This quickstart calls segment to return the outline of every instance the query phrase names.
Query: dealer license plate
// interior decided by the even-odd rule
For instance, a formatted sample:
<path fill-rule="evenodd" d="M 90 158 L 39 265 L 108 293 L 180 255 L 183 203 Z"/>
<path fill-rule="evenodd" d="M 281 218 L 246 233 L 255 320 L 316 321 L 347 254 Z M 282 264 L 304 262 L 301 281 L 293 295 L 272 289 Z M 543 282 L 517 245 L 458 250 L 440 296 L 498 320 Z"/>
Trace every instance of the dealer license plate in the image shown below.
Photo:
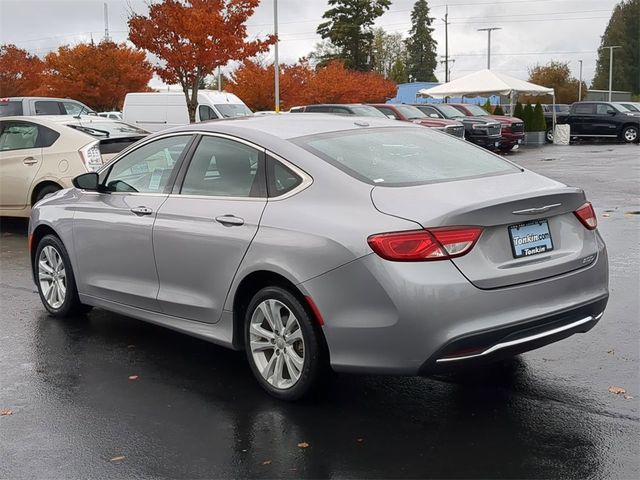
<path fill-rule="evenodd" d="M 515 258 L 535 255 L 553 250 L 553 244 L 547 219 L 540 219 L 509 226 L 508 228 L 511 241 L 512 251 Z"/>

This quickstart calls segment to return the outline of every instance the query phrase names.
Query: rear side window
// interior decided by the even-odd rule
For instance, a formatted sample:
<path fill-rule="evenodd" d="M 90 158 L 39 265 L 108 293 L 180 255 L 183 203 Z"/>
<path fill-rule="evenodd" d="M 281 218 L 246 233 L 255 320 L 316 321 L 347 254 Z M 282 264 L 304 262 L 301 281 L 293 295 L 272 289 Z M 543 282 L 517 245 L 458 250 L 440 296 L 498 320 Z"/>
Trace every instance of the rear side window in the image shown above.
<path fill-rule="evenodd" d="M 268 157 L 267 172 L 267 184 L 269 197 L 278 197 L 292 190 L 302 183 L 302 178 L 286 166 L 271 157 Z"/>
<path fill-rule="evenodd" d="M 38 144 L 38 140 L 39 134 L 38 125 L 26 122 L 2 122 L 0 137 L 0 151 L 9 151 L 36 148 Z"/>
<path fill-rule="evenodd" d="M 61 103 L 54 101 L 35 101 L 35 111 L 36 115 L 58 115 L 65 114 L 61 107 Z"/>
<path fill-rule="evenodd" d="M 0 117 L 15 116 L 19 116 L 23 115 L 22 101 L 6 101 L 0 100 Z"/>
<path fill-rule="evenodd" d="M 574 114 L 591 114 L 595 113 L 595 105 L 593 104 L 579 104 L 575 106 Z"/>
<path fill-rule="evenodd" d="M 354 177 L 369 184 L 391 186 L 403 186 L 457 180 L 476 177 L 518 172 L 519 168 L 497 156 L 448 135 L 443 135 L 425 128 L 374 128 L 343 132 L 335 132 L 298 138 L 292 141 L 298 145 Z"/>
<path fill-rule="evenodd" d="M 219 137 L 204 136 L 198 145 L 186 172 L 180 194 L 225 197 L 265 197 L 265 183 L 262 153 L 255 149 L 242 143 Z"/>

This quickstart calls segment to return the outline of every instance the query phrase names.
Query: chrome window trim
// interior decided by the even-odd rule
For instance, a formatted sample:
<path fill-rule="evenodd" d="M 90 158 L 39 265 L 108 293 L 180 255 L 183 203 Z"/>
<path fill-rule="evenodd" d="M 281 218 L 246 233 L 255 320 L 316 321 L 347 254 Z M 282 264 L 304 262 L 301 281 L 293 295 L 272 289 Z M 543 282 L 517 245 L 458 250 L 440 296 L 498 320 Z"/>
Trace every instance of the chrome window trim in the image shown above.
<path fill-rule="evenodd" d="M 224 133 L 193 130 L 187 130 L 188 131 L 172 132 L 142 140 L 133 148 L 123 150 L 120 154 L 104 165 L 97 171 L 98 175 L 121 159 L 121 158 L 151 142 L 174 136 L 195 135 L 218 137 L 237 142 L 245 145 L 270 156 L 290 169 L 296 174 L 301 177 L 302 181 L 300 185 L 282 195 L 275 197 L 247 197 L 225 196 L 191 195 L 176 194 L 172 193 L 166 194 L 134 192 L 107 192 L 110 194 L 143 195 L 166 196 L 170 198 L 178 198 L 176 197 L 199 199 L 235 200 L 248 201 L 277 201 L 284 200 L 299 193 L 307 188 L 313 183 L 313 179 L 308 173 L 277 154 L 248 140 Z M 93 192 L 99 194 L 103 194 L 103 192 Z"/>

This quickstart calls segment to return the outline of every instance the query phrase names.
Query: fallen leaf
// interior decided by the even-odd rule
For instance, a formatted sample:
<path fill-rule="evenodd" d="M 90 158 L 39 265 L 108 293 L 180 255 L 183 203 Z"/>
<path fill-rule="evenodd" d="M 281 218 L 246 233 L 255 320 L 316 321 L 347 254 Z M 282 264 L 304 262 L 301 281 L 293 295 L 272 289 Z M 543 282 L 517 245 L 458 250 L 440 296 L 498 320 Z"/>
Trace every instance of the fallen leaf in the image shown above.
<path fill-rule="evenodd" d="M 13 412 L 11 409 L 3 408 L 4 409 L 0 409 L 0 416 L 8 416 L 13 414 Z"/>
<path fill-rule="evenodd" d="M 629 400 L 634 398 L 633 396 L 629 395 L 625 395 L 622 397 L 626 400 Z"/>
<path fill-rule="evenodd" d="M 608 350 L 607 353 L 609 354 L 613 354 L 615 353 L 614 349 L 610 349 L 612 350 Z"/>
<path fill-rule="evenodd" d="M 262 465 L 268 465 L 272 463 L 272 461 L 270 460 L 266 460 L 262 462 Z"/>
<path fill-rule="evenodd" d="M 304 449 L 308 448 L 310 445 L 306 442 L 305 442 L 298 443 L 297 447 Z"/>
<path fill-rule="evenodd" d="M 122 455 L 121 456 L 117 456 L 110 459 L 111 462 L 115 462 L 124 460 L 126 457 Z"/>
<path fill-rule="evenodd" d="M 617 395 L 620 394 L 625 394 L 626 392 L 626 390 L 624 388 L 616 386 L 610 386 L 608 389 L 609 392 Z"/>
<path fill-rule="evenodd" d="M 140 377 L 137 375 L 131 375 L 127 378 L 130 380 L 136 380 Z"/>

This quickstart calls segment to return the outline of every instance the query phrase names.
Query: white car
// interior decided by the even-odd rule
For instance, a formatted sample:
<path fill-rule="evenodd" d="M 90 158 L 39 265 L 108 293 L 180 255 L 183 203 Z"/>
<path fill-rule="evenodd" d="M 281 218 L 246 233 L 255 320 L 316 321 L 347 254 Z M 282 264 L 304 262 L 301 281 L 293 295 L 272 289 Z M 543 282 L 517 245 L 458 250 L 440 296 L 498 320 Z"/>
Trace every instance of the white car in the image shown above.
<path fill-rule="evenodd" d="M 45 196 L 58 190 L 72 186 L 71 180 L 78 175 L 91 171 L 95 171 L 116 154 L 131 144 L 146 136 L 149 132 L 122 122 L 95 116 L 20 116 L 0 118 L 0 216 L 29 217 L 32 206 Z"/>
<path fill-rule="evenodd" d="M 106 112 L 99 112 L 97 115 L 101 117 L 107 118 L 115 120 L 123 120 L 123 117 L 122 112 L 116 111 L 110 111 Z"/>

